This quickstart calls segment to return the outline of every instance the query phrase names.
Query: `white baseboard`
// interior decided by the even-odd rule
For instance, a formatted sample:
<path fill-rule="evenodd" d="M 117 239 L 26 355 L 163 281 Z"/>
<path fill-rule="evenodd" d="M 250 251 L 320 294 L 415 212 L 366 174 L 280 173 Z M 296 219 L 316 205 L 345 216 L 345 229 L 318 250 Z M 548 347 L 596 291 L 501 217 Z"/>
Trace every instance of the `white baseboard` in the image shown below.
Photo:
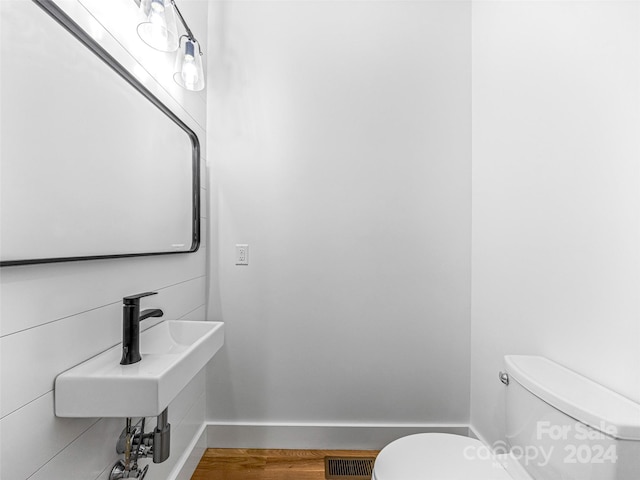
<path fill-rule="evenodd" d="M 432 432 L 447 433 L 469 436 L 470 430 L 468 425 L 409 424 L 376 424 L 358 425 L 336 424 L 261 424 L 211 422 L 206 425 L 206 447 L 211 448 L 258 448 L 281 449 L 334 449 L 379 450 L 395 439 L 411 434 Z"/>
<path fill-rule="evenodd" d="M 475 429 L 473 425 L 469 425 L 469 436 L 476 439 L 480 441 L 485 445 L 490 445 L 490 444 L 485 437 L 478 432 L 479 431 Z"/>
<path fill-rule="evenodd" d="M 483 440 L 476 431 L 473 426 L 474 425 L 469 425 L 469 437 L 482 441 L 484 441 Z"/>
<path fill-rule="evenodd" d="M 167 480 L 190 480 L 200 461 L 207 447 L 206 443 L 207 433 L 207 424 L 203 423 L 194 436 L 191 442 L 177 462 Z"/>

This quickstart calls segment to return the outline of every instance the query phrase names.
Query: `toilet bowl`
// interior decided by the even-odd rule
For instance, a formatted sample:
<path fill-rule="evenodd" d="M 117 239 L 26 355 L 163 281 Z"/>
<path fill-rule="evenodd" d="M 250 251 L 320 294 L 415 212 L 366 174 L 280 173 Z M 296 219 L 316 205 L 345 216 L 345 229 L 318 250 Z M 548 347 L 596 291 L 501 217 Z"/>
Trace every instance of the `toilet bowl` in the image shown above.
<path fill-rule="evenodd" d="M 493 455 L 488 447 L 478 440 L 460 435 L 441 433 L 425 433 L 403 437 L 387 445 L 376 458 L 372 480 L 531 480 L 524 470 L 509 457 Z"/>
<path fill-rule="evenodd" d="M 542 356 L 505 356 L 506 373 L 500 372 L 499 378 L 505 385 L 506 444 L 499 442 L 500 448 L 509 447 L 510 453 L 501 455 L 492 455 L 490 448 L 477 440 L 463 436 L 441 433 L 428 433 L 412 435 L 398 439 L 383 448 L 375 461 L 372 480 L 636 480 L 640 479 L 640 404 L 618 394 Z"/>

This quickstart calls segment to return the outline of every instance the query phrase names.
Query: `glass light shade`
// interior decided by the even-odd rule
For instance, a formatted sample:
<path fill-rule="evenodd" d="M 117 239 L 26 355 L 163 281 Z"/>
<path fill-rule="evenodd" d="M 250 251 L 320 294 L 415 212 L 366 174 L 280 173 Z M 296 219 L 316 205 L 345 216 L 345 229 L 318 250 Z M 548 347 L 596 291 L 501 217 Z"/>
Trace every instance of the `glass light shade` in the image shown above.
<path fill-rule="evenodd" d="M 190 91 L 199 91 L 204 88 L 205 82 L 199 43 L 197 41 L 186 39 L 183 48 L 178 51 L 174 72 L 174 80 L 177 84 Z"/>
<path fill-rule="evenodd" d="M 175 51 L 179 45 L 179 39 L 175 13 L 170 0 L 142 0 L 140 6 L 141 11 L 144 16 L 144 21 L 137 26 L 138 34 L 143 41 L 150 46 L 158 50 L 168 52 Z"/>
<path fill-rule="evenodd" d="M 149 13 L 151 6 L 151 0 L 141 0 L 140 3 L 139 9 L 141 16 L 141 21 L 145 21 Z"/>

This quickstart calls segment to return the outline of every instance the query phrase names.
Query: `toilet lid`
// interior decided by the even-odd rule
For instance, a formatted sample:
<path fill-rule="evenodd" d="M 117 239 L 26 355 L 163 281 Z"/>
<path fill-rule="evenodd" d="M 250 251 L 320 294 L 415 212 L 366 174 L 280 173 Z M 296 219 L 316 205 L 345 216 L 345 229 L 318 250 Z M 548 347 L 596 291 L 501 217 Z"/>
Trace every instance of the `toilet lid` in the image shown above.
<path fill-rule="evenodd" d="M 511 476 L 506 472 L 500 463 L 496 461 L 489 448 L 480 441 L 459 435 L 434 433 L 426 433 L 407 436 L 399 439 L 386 446 L 377 457 L 374 467 L 374 480 L 512 480 Z"/>

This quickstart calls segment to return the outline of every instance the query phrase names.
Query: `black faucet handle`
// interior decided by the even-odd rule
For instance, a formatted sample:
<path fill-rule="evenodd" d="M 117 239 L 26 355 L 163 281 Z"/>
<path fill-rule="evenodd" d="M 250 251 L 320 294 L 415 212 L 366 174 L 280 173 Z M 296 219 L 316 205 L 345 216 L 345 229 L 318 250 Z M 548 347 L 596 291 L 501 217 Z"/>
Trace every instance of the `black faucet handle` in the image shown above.
<path fill-rule="evenodd" d="M 123 297 L 123 301 L 124 305 L 134 305 L 139 304 L 141 298 L 148 296 L 155 295 L 158 293 L 156 292 L 144 292 L 146 293 L 142 293 L 125 297 Z"/>

